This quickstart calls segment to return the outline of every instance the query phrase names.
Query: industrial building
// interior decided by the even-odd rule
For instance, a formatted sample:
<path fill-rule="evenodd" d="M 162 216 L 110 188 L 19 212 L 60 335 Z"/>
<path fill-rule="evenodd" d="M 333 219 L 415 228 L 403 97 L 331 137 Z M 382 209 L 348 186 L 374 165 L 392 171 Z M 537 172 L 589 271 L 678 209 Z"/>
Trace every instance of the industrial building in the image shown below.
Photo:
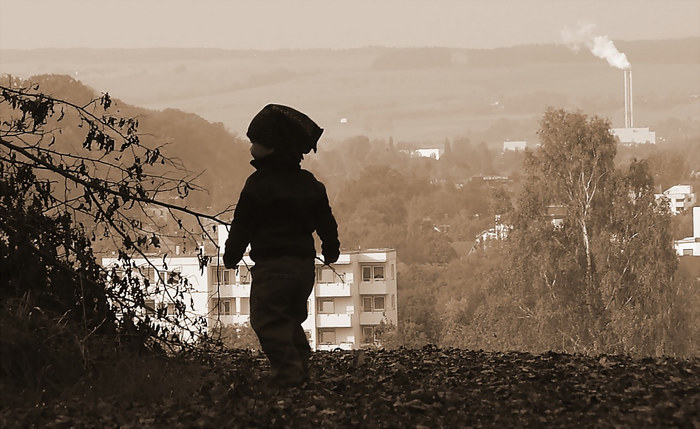
<path fill-rule="evenodd" d="M 624 86 L 624 114 L 625 124 L 624 128 L 612 128 L 611 132 L 618 139 L 621 144 L 629 145 L 638 144 L 656 144 L 656 134 L 647 127 L 644 128 L 634 127 L 633 103 L 632 88 L 632 70 L 628 68 L 623 70 Z"/>

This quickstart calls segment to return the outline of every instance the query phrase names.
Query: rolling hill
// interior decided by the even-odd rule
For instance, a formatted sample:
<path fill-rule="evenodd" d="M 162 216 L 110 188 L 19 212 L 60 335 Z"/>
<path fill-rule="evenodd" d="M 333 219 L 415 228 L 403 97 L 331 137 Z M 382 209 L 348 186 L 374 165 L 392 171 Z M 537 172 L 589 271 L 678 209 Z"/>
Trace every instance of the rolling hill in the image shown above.
<path fill-rule="evenodd" d="M 623 73 L 587 52 L 576 53 L 559 44 L 505 48 L 484 51 L 440 48 L 393 49 L 376 47 L 350 50 L 231 51 L 211 49 L 87 50 L 63 50 L 3 51 L 0 72 L 26 76 L 41 73 L 68 74 L 99 91 L 107 91 L 131 104 L 154 110 L 173 108 L 195 113 L 212 122 L 222 122 L 230 132 L 243 135 L 250 119 L 265 103 L 274 102 L 292 105 L 306 112 L 326 129 L 324 139 L 339 141 L 357 135 L 401 141 L 442 142 L 447 138 L 465 136 L 495 145 L 506 139 L 534 139 L 538 120 L 545 108 L 552 105 L 610 118 L 616 127 L 623 122 Z M 700 118 L 700 38 L 678 40 L 619 42 L 617 48 L 628 56 L 634 71 L 635 126 L 652 126 L 671 118 Z"/>

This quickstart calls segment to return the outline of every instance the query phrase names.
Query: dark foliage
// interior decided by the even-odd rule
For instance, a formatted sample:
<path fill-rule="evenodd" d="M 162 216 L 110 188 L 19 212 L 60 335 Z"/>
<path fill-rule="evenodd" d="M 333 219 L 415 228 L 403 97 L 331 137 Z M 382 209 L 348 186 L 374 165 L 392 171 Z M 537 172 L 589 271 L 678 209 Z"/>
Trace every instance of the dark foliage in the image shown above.
<path fill-rule="evenodd" d="M 109 360 L 126 350 L 159 350 L 164 346 L 183 347 L 182 339 L 201 336 L 202 321 L 186 318 L 183 291 L 189 287 L 186 278 L 165 285 L 160 271 L 156 288 L 173 303 L 180 317 L 165 319 L 164 311 L 149 315 L 144 303 L 149 282 L 132 262 L 133 255 L 145 257 L 150 250 L 160 248 L 164 233 L 144 209 L 149 205 L 162 208 L 179 227 L 181 235 L 196 236 L 196 231 L 184 226 L 183 218 L 203 228 L 203 221 L 220 222 L 216 215 L 203 214 L 173 201 L 173 196 L 182 200 L 198 188 L 189 172 L 176 160 L 166 157 L 162 147 L 145 143 L 139 131 L 139 118 L 121 115 L 108 93 L 85 100 L 88 95 L 79 87 L 71 99 L 59 99 L 39 91 L 39 84 L 13 80 L 8 87 L 0 86 L 0 319 L 2 325 L 0 371 L 3 389 L 12 392 L 30 391 L 40 396 L 51 395 L 94 370 L 104 358 Z M 118 255 L 118 263 L 105 269 L 99 265 L 94 252 L 100 242 L 109 244 Z M 45 78 L 52 83 L 74 85 L 72 80 Z M 204 268 L 208 260 L 201 254 L 201 263 Z"/>

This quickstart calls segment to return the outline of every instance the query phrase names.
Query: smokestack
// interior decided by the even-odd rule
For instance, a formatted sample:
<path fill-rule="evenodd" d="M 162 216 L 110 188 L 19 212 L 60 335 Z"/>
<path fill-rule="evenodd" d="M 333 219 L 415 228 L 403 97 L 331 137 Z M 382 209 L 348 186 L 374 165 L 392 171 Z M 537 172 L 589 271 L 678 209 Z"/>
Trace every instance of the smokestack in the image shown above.
<path fill-rule="evenodd" d="M 631 69 L 628 68 L 623 70 L 624 76 L 624 90 L 625 118 L 625 128 L 633 128 L 633 123 L 632 82 L 632 78 Z"/>

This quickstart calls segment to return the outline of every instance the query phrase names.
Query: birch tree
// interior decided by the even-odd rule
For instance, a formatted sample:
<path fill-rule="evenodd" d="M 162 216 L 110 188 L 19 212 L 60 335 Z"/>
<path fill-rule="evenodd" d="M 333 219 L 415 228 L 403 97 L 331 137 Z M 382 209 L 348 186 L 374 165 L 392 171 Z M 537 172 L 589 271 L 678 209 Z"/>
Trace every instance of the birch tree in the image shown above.
<path fill-rule="evenodd" d="M 504 269 L 488 285 L 491 301 L 499 303 L 480 310 L 484 327 L 492 321 L 493 339 L 489 343 L 540 350 L 553 349 L 585 353 L 616 352 L 650 354 L 676 353 L 687 340 L 678 335 L 679 323 L 677 283 L 674 277 L 677 263 L 672 241 L 670 215 L 663 202 L 654 198 L 653 181 L 645 162 L 635 160 L 625 169 L 615 168 L 616 143 L 607 120 L 557 109 L 548 109 L 540 122 L 540 147 L 525 157 L 526 181 L 514 212 L 514 226 L 504 250 Z"/>

